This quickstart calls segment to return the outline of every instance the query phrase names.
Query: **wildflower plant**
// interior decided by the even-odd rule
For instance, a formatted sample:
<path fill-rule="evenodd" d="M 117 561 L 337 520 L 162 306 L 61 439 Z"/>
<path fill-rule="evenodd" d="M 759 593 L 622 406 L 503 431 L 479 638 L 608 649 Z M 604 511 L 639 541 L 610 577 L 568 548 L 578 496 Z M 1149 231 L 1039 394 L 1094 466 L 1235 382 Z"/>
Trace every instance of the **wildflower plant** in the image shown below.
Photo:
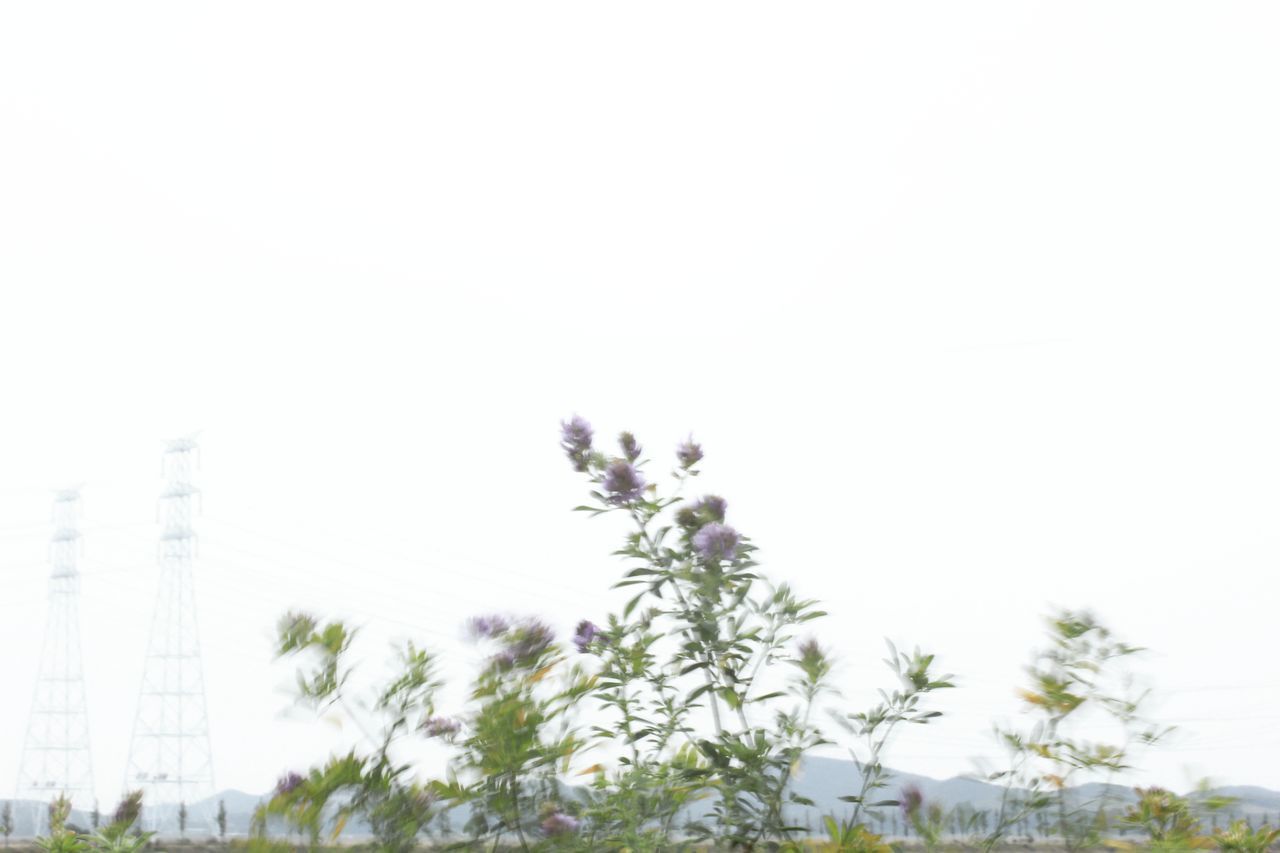
<path fill-rule="evenodd" d="M 465 827 L 471 838 L 497 845 L 509 838 L 526 850 L 543 839 L 573 836 L 579 821 L 564 804 L 558 778 L 569 771 L 571 761 L 582 745 L 572 722 L 571 709 L 592 687 L 580 667 L 570 664 L 548 625 L 534 619 L 509 620 L 498 617 L 481 617 L 471 622 L 472 635 L 493 648 L 474 684 L 471 696 L 473 705 L 465 726 L 430 721 L 428 727 L 453 740 L 459 749 L 451 782 L 441 788 L 455 803 L 467 803 L 471 815 Z"/>
<path fill-rule="evenodd" d="M 255 820 L 263 826 L 268 813 L 283 817 L 290 826 L 307 834 L 314 846 L 325 832 L 335 839 L 353 815 L 367 819 L 381 849 L 393 852 L 411 850 L 438 810 L 437 796 L 430 786 L 414 778 L 412 765 L 398 756 L 398 744 L 417 735 L 417 722 L 434 714 L 436 693 L 440 686 L 431 654 L 409 642 L 397 648 L 397 675 L 370 699 L 355 705 L 347 690 L 351 671 L 346 658 L 357 633 L 339 621 L 322 624 L 309 614 L 291 613 L 280 620 L 277 654 L 281 657 L 306 656 L 307 661 L 297 668 L 298 700 L 320 711 L 337 707 L 360 728 L 368 748 L 332 757 L 324 764 L 305 773 L 290 772 L 281 777 L 273 796 Z M 380 729 L 375 732 L 363 722 L 369 715 L 380 722 Z"/>
<path fill-rule="evenodd" d="M 66 797 L 60 795 L 51 801 L 48 807 L 49 834 L 36 839 L 37 846 L 47 853 L 75 853 L 92 849 L 84 838 L 67 824 L 72 810 L 72 804 Z"/>
<path fill-rule="evenodd" d="M 832 656 L 814 639 L 800 634 L 823 613 L 784 584 L 772 584 L 758 572 L 753 542 L 733 525 L 725 498 L 712 494 L 690 499 L 684 492 L 699 474 L 704 451 L 691 437 L 676 447 L 670 478 L 658 478 L 637 437 L 622 432 L 613 453 L 598 449 L 591 424 L 577 416 L 562 424 L 560 445 L 574 469 L 588 479 L 590 499 L 579 511 L 622 518 L 628 529 L 616 554 L 627 564 L 617 586 L 630 592 L 619 613 L 579 621 L 564 643 L 538 619 L 486 614 L 470 620 L 467 631 L 485 652 L 464 707 L 447 714 L 437 707 L 438 682 L 433 656 L 409 643 L 400 648 L 395 677 L 369 699 L 352 695 L 350 653 L 358 633 L 340 621 L 324 622 L 308 614 L 287 614 L 279 624 L 278 656 L 296 659 L 299 701 L 325 714 L 341 713 L 358 725 L 366 744 L 305 771 L 286 774 L 254 821 L 260 831 L 269 814 L 281 817 L 316 847 L 358 816 L 372 826 L 379 850 L 406 851 L 459 814 L 464 844 L 546 850 L 662 850 L 699 844 L 721 849 L 796 848 L 806 829 L 798 825 L 798 808 L 812 805 L 791 784 L 805 754 L 829 741 L 817 721 L 831 690 Z M 892 661 L 906 687 L 892 695 L 874 723 L 852 726 L 863 735 L 932 717 L 917 706 L 921 694 L 948 685 L 928 674 L 931 655 L 898 656 Z M 420 778 L 401 747 L 414 740 L 441 743 L 451 754 L 445 773 L 434 779 Z M 836 826 L 838 840 L 855 840 L 860 850 L 884 850 L 879 837 L 859 824 Z"/>
<path fill-rule="evenodd" d="M 726 500 L 713 494 L 690 500 L 682 492 L 699 473 L 704 449 L 690 438 L 676 448 L 670 491 L 664 492 L 642 472 L 652 465 L 630 433 L 620 435 L 617 454 L 595 448 L 585 422 L 576 417 L 562 424 L 562 446 L 576 470 L 588 475 L 591 502 L 576 509 L 594 515 L 622 515 L 630 529 L 617 553 L 629 566 L 617 586 L 638 591 L 586 645 L 599 659 L 597 697 L 610 719 L 594 729 L 597 739 L 613 742 L 621 731 L 624 751 L 614 772 L 598 771 L 590 813 L 597 823 L 595 842 L 606 846 L 652 846 L 675 829 L 729 848 L 781 842 L 803 831 L 789 820 L 786 806 L 808 804 L 788 788 L 801 755 L 826 740 L 811 718 L 819 698 L 826 690 L 831 663 L 816 642 L 797 643 L 797 633 L 805 624 L 824 615 L 813 602 L 799 598 L 785 585 L 772 585 L 758 573 L 752 541 L 728 523 Z M 696 798 L 710 801 L 709 814 L 679 826 L 679 814 Z M 793 676 L 780 682 L 771 670 L 786 666 Z"/>
<path fill-rule="evenodd" d="M 858 771 L 858 793 L 841 796 L 840 800 L 853 804 L 851 815 L 844 823 L 849 827 L 861 825 L 868 811 L 886 807 L 902 807 L 906 818 L 913 822 L 918 816 L 918 810 L 910 809 L 908 801 L 882 797 L 878 793 L 890 785 L 889 774 L 883 763 L 883 757 L 892 736 L 901 724 L 922 725 L 941 716 L 941 711 L 925 708 L 926 697 L 933 692 L 954 687 L 950 675 L 936 675 L 931 671 L 935 656 L 916 649 L 911 655 L 900 652 L 889 642 L 889 657 L 884 660 L 899 681 L 899 689 L 892 691 L 881 691 L 881 701 L 866 711 L 833 715 L 836 722 L 855 738 L 859 748 L 850 749 L 850 755 Z"/>
<path fill-rule="evenodd" d="M 979 844 L 990 851 L 1012 829 L 1034 815 L 1046 815 L 1063 846 L 1070 851 L 1097 847 L 1107 832 L 1115 785 L 1103 784 L 1098 795 L 1084 800 L 1070 789 L 1090 781 L 1110 782 L 1118 774 L 1130 769 L 1138 751 L 1163 739 L 1170 732 L 1144 717 L 1145 691 L 1135 691 L 1123 664 L 1142 649 L 1117 640 L 1110 630 L 1089 613 L 1061 610 L 1049 619 L 1049 644 L 1039 651 L 1029 671 L 1030 685 L 1020 693 L 1033 722 L 1028 730 L 997 726 L 996 735 L 1009 754 L 1008 768 L 987 775 L 987 779 L 1004 785 L 1001 803 L 992 827 Z M 1111 721 L 1118 736 L 1114 742 L 1086 740 L 1076 733 L 1089 711 Z"/>
<path fill-rule="evenodd" d="M 142 791 L 133 791 L 126 795 L 117 806 L 112 815 L 110 822 L 92 835 L 82 837 L 88 848 L 106 853 L 132 853 L 145 848 L 156 833 L 150 832 L 139 832 L 136 828 L 142 812 Z"/>

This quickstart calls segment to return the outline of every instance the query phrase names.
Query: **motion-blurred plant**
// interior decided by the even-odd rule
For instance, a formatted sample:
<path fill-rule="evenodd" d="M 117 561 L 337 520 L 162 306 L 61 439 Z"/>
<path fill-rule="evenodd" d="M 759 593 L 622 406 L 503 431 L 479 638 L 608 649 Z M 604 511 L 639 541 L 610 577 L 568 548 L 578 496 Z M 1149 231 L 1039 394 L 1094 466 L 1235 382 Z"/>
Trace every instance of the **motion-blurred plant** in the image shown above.
<path fill-rule="evenodd" d="M 1273 828 L 1266 824 L 1254 829 L 1244 820 L 1237 820 L 1232 822 L 1228 828 L 1216 830 L 1212 838 L 1219 851 L 1231 851 L 1231 853 L 1265 853 L 1280 841 L 1280 828 Z"/>
<path fill-rule="evenodd" d="M 949 814 L 939 802 L 926 802 L 918 787 L 910 786 L 901 793 L 900 806 L 907 824 L 913 829 L 927 851 L 937 850 L 944 834 Z"/>
<path fill-rule="evenodd" d="M 435 663 L 429 654 L 408 642 L 397 650 L 400 666 L 397 676 L 359 709 L 378 720 L 382 727 L 376 734 L 370 731 L 347 697 L 346 688 L 351 673 L 345 659 L 356 633 L 338 620 L 322 625 L 309 614 L 291 613 L 280 620 L 278 656 L 310 655 L 310 661 L 299 667 L 297 678 L 300 701 L 320 711 L 338 707 L 359 727 L 371 749 L 363 753 L 354 750 L 343 756 L 336 756 L 304 775 L 291 772 L 282 777 L 258 821 L 264 827 L 266 813 L 282 816 L 289 825 L 307 834 L 314 847 L 327 827 L 335 839 L 352 816 L 361 815 L 368 821 L 381 850 L 410 851 L 437 810 L 437 794 L 412 778 L 412 765 L 395 757 L 396 745 L 407 736 L 422 735 L 422 722 L 434 716 L 434 696 L 440 685 L 435 676 Z"/>
<path fill-rule="evenodd" d="M 569 711 L 591 688 L 591 683 L 578 666 L 568 664 L 549 627 L 536 620 L 515 621 L 496 616 L 473 619 L 471 626 L 473 635 L 497 648 L 484 664 L 472 690 L 473 710 L 461 723 L 452 719 L 430 720 L 424 724 L 438 736 L 452 740 L 459 748 L 454 780 L 441 788 L 450 799 L 471 807 L 466 829 L 472 838 L 499 844 L 505 836 L 515 836 L 526 850 L 534 839 L 572 837 L 580 824 L 560 787 L 558 777 L 569 772 L 570 762 L 582 745 L 571 723 Z"/>
<path fill-rule="evenodd" d="M 65 797 L 60 795 L 50 802 L 48 809 L 49 831 L 48 835 L 36 839 L 37 847 L 50 853 L 74 853 L 91 849 L 86 841 L 73 829 L 67 825 L 72 808 L 71 802 Z"/>
<path fill-rule="evenodd" d="M 82 837 L 88 848 L 109 853 L 128 853 L 145 848 L 156 833 L 133 831 L 141 815 L 143 795 L 141 791 L 132 791 L 118 805 L 108 825 L 91 835 Z"/>
<path fill-rule="evenodd" d="M 1132 827 L 1144 832 L 1148 839 L 1147 849 L 1165 851 L 1212 848 L 1214 843 L 1200 834 L 1200 823 L 1194 814 L 1190 802 L 1185 798 L 1159 787 L 1135 788 L 1138 800 L 1122 814 L 1118 822 L 1121 827 Z"/>
<path fill-rule="evenodd" d="M 1079 850 L 1098 845 L 1106 832 L 1115 785 L 1103 784 L 1097 797 L 1079 797 L 1079 785 L 1101 777 L 1105 782 L 1128 768 L 1137 748 L 1156 743 L 1169 732 L 1145 720 L 1141 714 L 1146 692 L 1134 692 L 1120 664 L 1141 649 L 1119 641 L 1089 613 L 1062 610 L 1050 618 L 1050 644 L 1039 651 L 1029 672 L 1032 684 L 1020 694 L 1035 720 L 1028 731 L 997 727 L 997 737 L 1011 756 L 1008 769 L 988 774 L 987 779 L 1004 783 L 1002 801 L 990 831 L 978 841 L 988 851 L 1032 814 L 1050 814 L 1056 835 L 1068 850 Z M 1121 741 L 1113 744 L 1082 739 L 1074 733 L 1075 724 L 1089 712 L 1097 712 L 1116 723 Z"/>
<path fill-rule="evenodd" d="M 819 850 L 843 853 L 892 853 L 893 847 L 885 843 L 880 835 L 873 833 L 861 824 L 837 821 L 833 816 L 825 816 L 824 821 L 824 828 L 827 834 L 826 842 L 819 845 Z"/>

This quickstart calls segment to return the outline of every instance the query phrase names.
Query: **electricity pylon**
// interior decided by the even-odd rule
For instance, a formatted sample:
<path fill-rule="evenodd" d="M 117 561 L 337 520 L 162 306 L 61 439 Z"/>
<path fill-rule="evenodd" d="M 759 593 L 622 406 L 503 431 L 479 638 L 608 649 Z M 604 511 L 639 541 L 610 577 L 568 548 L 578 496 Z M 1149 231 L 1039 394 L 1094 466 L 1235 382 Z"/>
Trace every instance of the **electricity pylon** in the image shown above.
<path fill-rule="evenodd" d="M 80 642 L 78 608 L 80 581 L 77 562 L 81 541 L 78 528 L 79 492 L 75 488 L 56 492 L 53 508 L 53 532 L 50 544 L 51 571 L 46 626 L 32 708 L 20 765 L 16 795 L 18 799 L 46 803 L 62 795 L 71 801 L 75 808 L 87 810 L 93 807 L 94 792 L 87 707 Z M 47 824 L 47 809 L 40 808 L 31 816 L 38 832 Z"/>
<path fill-rule="evenodd" d="M 192 438 L 170 441 L 163 458 L 167 485 L 160 498 L 161 533 L 159 550 L 160 578 L 126 772 L 125 790 L 143 790 L 144 822 L 149 829 L 161 829 L 158 805 L 188 805 L 194 827 L 212 826 L 212 815 L 196 805 L 214 794 L 212 758 L 192 573 L 196 539 L 190 523 L 197 494 L 191 478 L 196 445 Z"/>

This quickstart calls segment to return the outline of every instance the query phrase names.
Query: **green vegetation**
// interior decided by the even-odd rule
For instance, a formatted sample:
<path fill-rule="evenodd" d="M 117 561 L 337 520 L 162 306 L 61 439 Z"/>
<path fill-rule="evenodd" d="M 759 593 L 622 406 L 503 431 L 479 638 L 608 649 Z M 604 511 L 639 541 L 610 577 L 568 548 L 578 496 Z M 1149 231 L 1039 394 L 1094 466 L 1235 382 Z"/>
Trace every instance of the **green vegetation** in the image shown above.
<path fill-rule="evenodd" d="M 997 810 L 948 809 L 911 786 L 896 791 L 884 761 L 896 737 L 940 717 L 935 694 L 953 687 L 952 676 L 937 674 L 933 653 L 891 650 L 886 662 L 894 682 L 868 710 L 848 709 L 830 682 L 834 656 L 809 632 L 823 615 L 817 604 L 761 572 L 752 540 L 729 524 L 727 501 L 716 495 L 689 496 L 704 453 L 691 439 L 678 446 L 665 487 L 645 476 L 653 466 L 632 434 L 623 432 L 613 453 L 599 449 L 587 422 L 576 417 L 563 425 L 562 447 L 587 484 L 589 498 L 577 511 L 622 519 L 627 530 L 615 554 L 625 565 L 615 586 L 631 591 L 622 609 L 597 623 L 584 619 L 566 643 L 538 618 L 482 614 L 469 621 L 470 636 L 485 652 L 462 707 L 441 708 L 437 659 L 412 641 L 398 648 L 395 673 L 365 695 L 353 687 L 355 628 L 294 612 L 280 621 L 278 655 L 297 659 L 297 699 L 322 714 L 344 714 L 361 728 L 367 745 L 285 776 L 255 816 L 249 850 L 296 849 L 265 837 L 268 818 L 282 819 L 309 851 L 327 849 L 353 820 L 370 829 L 377 850 L 399 853 L 425 845 L 495 850 L 819 850 L 876 852 L 902 848 L 905 835 L 911 848 L 994 850 L 1038 836 L 1053 849 L 1267 850 L 1280 831 L 1236 821 L 1220 829 L 1215 818 L 1229 803 L 1210 796 L 1183 798 L 1158 788 L 1138 789 L 1136 802 L 1123 810 L 1112 781 L 1168 732 L 1145 717 L 1144 694 L 1131 689 L 1124 666 L 1139 652 L 1086 612 L 1055 612 L 1045 647 L 1036 653 L 1024 691 L 1027 726 L 996 728 L 1008 765 L 986 775 L 1004 790 Z M 816 803 L 799 792 L 795 772 L 814 749 L 835 744 L 848 749 L 856 769 L 840 799 L 849 809 L 811 826 L 802 815 Z M 65 828 L 66 810 L 53 814 L 43 850 L 135 850 L 149 837 L 130 832 L 142 803 L 129 798 L 108 827 L 90 837 Z M 448 749 L 447 771 L 429 779 L 408 755 L 423 740 Z M 1114 743 L 1085 739 L 1086 722 L 1102 719 L 1120 734 Z M 219 832 L 226 836 L 226 811 L 219 808 Z"/>

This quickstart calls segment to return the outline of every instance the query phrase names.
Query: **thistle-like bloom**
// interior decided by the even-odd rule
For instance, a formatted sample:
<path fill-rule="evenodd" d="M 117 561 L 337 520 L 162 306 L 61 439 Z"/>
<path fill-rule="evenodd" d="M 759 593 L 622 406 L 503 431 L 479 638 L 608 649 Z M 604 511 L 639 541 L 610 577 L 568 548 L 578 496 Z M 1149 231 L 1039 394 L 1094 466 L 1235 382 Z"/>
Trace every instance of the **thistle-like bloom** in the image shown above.
<path fill-rule="evenodd" d="M 435 737 L 448 738 L 457 734 L 461 729 L 460 723 L 452 718 L 435 716 L 424 719 L 419 725 L 419 729 L 428 737 Z"/>
<path fill-rule="evenodd" d="M 112 824 L 127 828 L 131 827 L 137 820 L 141 814 L 143 794 L 142 790 L 135 790 L 126 795 L 117 806 L 112 817 Z"/>
<path fill-rule="evenodd" d="M 616 459 L 608 465 L 602 486 L 608 494 L 607 500 L 611 503 L 619 505 L 630 503 L 639 499 L 646 484 L 645 479 L 631 463 L 623 459 Z"/>
<path fill-rule="evenodd" d="M 554 640 L 554 634 L 548 626 L 536 620 L 531 619 L 511 627 L 507 635 L 507 645 L 490 658 L 493 665 L 500 669 L 509 669 L 519 664 L 536 660 L 548 649 Z"/>
<path fill-rule="evenodd" d="M 694 547 L 706 561 L 732 560 L 736 556 L 739 544 L 739 535 L 733 528 L 718 522 L 711 522 L 704 525 L 694 536 L 692 540 Z"/>
<path fill-rule="evenodd" d="M 588 620 L 582 620 L 577 626 L 572 640 L 580 653 L 586 653 L 600 630 L 598 626 Z"/>
<path fill-rule="evenodd" d="M 468 632 L 473 638 L 494 639 L 509 630 L 510 624 L 506 618 L 496 615 L 472 617 L 467 624 Z"/>
<path fill-rule="evenodd" d="M 574 415 L 568 422 L 561 421 L 562 434 L 561 446 L 574 464 L 575 470 L 584 472 L 588 470 L 593 434 L 590 424 L 578 415 Z"/>
<path fill-rule="evenodd" d="M 913 785 L 908 785 L 902 789 L 900 796 L 900 807 L 904 815 L 909 817 L 917 813 L 923 804 L 923 794 L 917 786 Z"/>
<path fill-rule="evenodd" d="M 676 514 L 677 523 L 686 528 L 696 528 L 708 522 L 723 522 L 727 509 L 727 502 L 724 498 L 714 495 L 707 495 L 694 502 L 683 507 Z"/>
<path fill-rule="evenodd" d="M 292 771 L 279 778 L 276 787 L 276 793 L 279 795 L 286 795 L 292 792 L 302 785 L 305 780 L 300 774 Z"/>
<path fill-rule="evenodd" d="M 690 468 L 703 458 L 703 451 L 700 445 L 694 442 L 691 436 L 678 446 L 676 452 L 677 458 L 683 468 L 688 469 Z"/>
<path fill-rule="evenodd" d="M 635 462 L 641 454 L 642 448 L 632 433 L 625 431 L 619 435 L 619 445 L 626 459 L 631 462 Z"/>
<path fill-rule="evenodd" d="M 576 832 L 581 824 L 579 820 L 556 810 L 541 821 L 541 830 L 548 836 L 557 836 Z"/>
<path fill-rule="evenodd" d="M 823 682 L 830 671 L 831 665 L 826 653 L 814 638 L 807 638 L 798 644 L 797 649 L 798 656 L 796 664 L 806 676 L 810 683 L 815 685 Z"/>

